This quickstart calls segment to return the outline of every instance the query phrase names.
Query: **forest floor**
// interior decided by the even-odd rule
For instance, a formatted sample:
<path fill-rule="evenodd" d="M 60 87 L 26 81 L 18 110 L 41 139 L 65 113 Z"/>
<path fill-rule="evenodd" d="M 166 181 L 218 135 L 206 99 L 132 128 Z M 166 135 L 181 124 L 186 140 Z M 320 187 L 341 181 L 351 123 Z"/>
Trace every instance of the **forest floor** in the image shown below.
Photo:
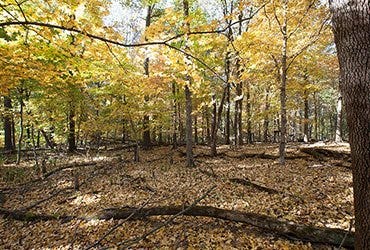
<path fill-rule="evenodd" d="M 239 211 L 251 212 L 301 224 L 349 230 L 353 214 L 353 201 L 352 179 L 349 160 L 330 156 L 304 153 L 300 149 L 314 147 L 301 144 L 288 144 L 288 158 L 285 166 L 279 165 L 276 157 L 278 153 L 278 144 L 256 144 L 239 148 L 226 146 L 218 147 L 218 157 L 209 157 L 209 147 L 199 146 L 194 149 L 196 156 L 196 167 L 192 168 L 185 167 L 184 147 L 172 152 L 170 147 L 155 147 L 149 150 L 141 151 L 139 164 L 133 161 L 133 152 L 126 149 L 118 150 L 104 150 L 93 152 L 84 152 L 72 155 L 48 152 L 46 163 L 48 175 L 41 179 L 33 160 L 24 160 L 19 166 L 5 161 L 0 168 L 0 208 L 5 210 L 34 212 L 40 214 L 74 215 L 83 217 L 100 210 L 113 207 L 152 207 L 168 205 L 180 205 L 185 206 L 193 203 L 214 185 L 216 187 L 197 204 Z M 136 220 L 81 220 L 77 218 L 70 220 L 22 221 L 0 216 L 0 249 L 85 249 L 102 239 L 93 249 L 101 249 L 107 247 L 114 247 L 121 243 L 132 249 L 333 249 L 333 246 L 300 241 L 280 236 L 272 232 L 246 224 L 205 217 L 179 216 L 170 220 L 171 216 L 158 216 Z M 348 155 L 349 148 L 347 144 L 320 145 Z M 146 237 L 140 237 L 153 228 L 157 230 Z M 79 190 L 74 190 L 77 175 L 80 185 Z M 248 180 L 248 185 L 236 180 Z M 50 172 L 56 169 L 61 171 Z"/>

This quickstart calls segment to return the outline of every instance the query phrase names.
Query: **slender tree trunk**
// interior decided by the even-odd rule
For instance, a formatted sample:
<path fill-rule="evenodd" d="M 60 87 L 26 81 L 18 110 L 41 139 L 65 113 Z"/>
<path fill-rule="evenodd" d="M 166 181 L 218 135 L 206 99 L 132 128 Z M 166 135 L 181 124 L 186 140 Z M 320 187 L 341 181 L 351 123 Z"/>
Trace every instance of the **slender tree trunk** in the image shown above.
<path fill-rule="evenodd" d="M 205 111 L 206 119 L 206 140 L 209 145 L 211 142 L 211 130 L 210 126 L 211 128 L 210 121 L 210 113 L 208 109 L 206 107 Z"/>
<path fill-rule="evenodd" d="M 335 138 L 335 142 L 339 143 L 342 142 L 342 107 L 342 98 L 343 97 L 339 96 L 337 102 L 337 106 L 336 123 Z"/>
<path fill-rule="evenodd" d="M 17 157 L 16 164 L 18 165 L 20 164 L 21 156 L 21 152 L 23 136 L 24 132 L 23 119 L 23 111 L 24 107 L 23 96 L 23 90 L 19 91 L 19 98 L 20 108 L 19 115 L 20 113 L 19 130 L 18 146 L 17 151 Z"/>
<path fill-rule="evenodd" d="M 247 143 L 249 144 L 253 143 L 252 134 L 251 116 L 251 108 L 250 87 L 250 83 L 247 83 L 246 90 L 246 106 L 247 124 Z"/>
<path fill-rule="evenodd" d="M 265 105 L 264 114 L 265 112 L 264 119 L 263 123 L 264 125 L 263 140 L 266 144 L 269 140 L 269 116 L 270 102 L 269 98 L 270 92 L 270 86 L 267 86 L 265 97 Z"/>
<path fill-rule="evenodd" d="M 73 104 L 71 104 L 71 105 L 68 117 L 68 124 L 69 128 L 68 139 L 68 151 L 71 152 L 75 152 L 77 148 L 76 146 L 75 125 L 75 108 Z"/>
<path fill-rule="evenodd" d="M 215 94 L 213 94 L 212 99 L 213 104 L 212 107 L 212 115 L 211 134 L 211 154 L 212 156 L 216 156 L 217 154 L 217 107 L 216 98 Z"/>
<path fill-rule="evenodd" d="M 187 167 L 193 167 L 194 165 L 193 149 L 192 126 L 192 101 L 191 92 L 188 85 L 185 86 L 186 107 L 186 149 Z"/>
<path fill-rule="evenodd" d="M 36 147 L 39 148 L 40 148 L 40 138 L 41 134 L 40 136 L 41 133 L 39 129 L 37 132 Z"/>
<path fill-rule="evenodd" d="M 16 147 L 16 136 L 15 123 L 13 115 L 11 118 L 12 135 L 12 139 L 13 149 L 17 148 Z"/>
<path fill-rule="evenodd" d="M 198 136 L 198 127 L 197 116 L 194 116 L 194 140 L 195 144 L 198 144 L 199 141 Z"/>
<path fill-rule="evenodd" d="M 211 131 L 211 154 L 212 156 L 216 156 L 217 154 L 217 133 L 221 123 L 222 117 L 223 108 L 226 97 L 226 87 L 223 92 L 223 93 L 220 104 L 217 111 L 216 95 L 214 94 L 212 98 L 213 98 L 213 117 Z"/>
<path fill-rule="evenodd" d="M 151 144 L 151 139 L 149 125 L 150 120 L 149 115 L 145 115 L 143 119 L 143 148 L 146 149 L 150 148 Z M 151 21 L 153 6 L 149 5 L 147 10 L 146 23 L 146 30 L 151 25 Z M 149 60 L 148 56 L 145 60 L 144 64 L 145 76 L 149 77 Z M 145 96 L 144 99 L 145 103 L 149 101 L 149 96 Z"/>
<path fill-rule="evenodd" d="M 191 83 L 191 79 L 190 75 L 186 75 L 185 95 L 186 107 L 186 149 L 187 167 L 193 167 L 195 164 L 194 165 L 193 147 L 193 140 L 192 136 L 193 130 L 192 125 L 192 94 L 190 88 Z M 189 4 L 188 0 L 183 0 L 183 6 L 186 29 L 186 33 L 190 32 L 190 24 L 188 19 L 189 15 Z M 186 36 L 186 46 L 185 50 L 189 50 L 188 43 L 188 36 Z M 186 61 L 190 62 L 190 59 L 187 55 Z M 190 68 L 188 64 L 186 68 Z"/>
<path fill-rule="evenodd" d="M 309 136 L 309 104 L 308 95 L 305 90 L 304 97 L 304 122 L 303 126 L 304 136 L 304 142 L 307 143 L 308 143 L 310 139 Z"/>
<path fill-rule="evenodd" d="M 238 80 L 239 78 L 239 82 L 236 87 L 237 99 L 235 103 L 235 144 L 240 147 L 243 143 L 243 132 L 242 128 L 243 122 L 242 120 L 243 116 L 243 81 L 241 80 L 242 76 L 242 73 L 241 60 L 239 52 L 237 52 L 236 59 L 236 66 L 235 64 Z M 238 31 L 238 35 L 241 36 L 243 32 L 242 33 L 242 29 L 243 21 L 242 23 L 243 16 L 243 12 L 239 12 L 241 13 L 238 16 L 239 24 Z"/>
<path fill-rule="evenodd" d="M 242 131 L 242 113 L 243 95 L 242 88 L 243 88 L 241 80 L 236 86 L 236 90 L 237 98 L 235 102 L 235 113 L 234 124 L 235 144 L 236 146 L 240 146 L 243 144 Z M 237 66 L 238 64 L 238 59 L 237 61 Z"/>
<path fill-rule="evenodd" d="M 316 91 L 314 94 L 314 103 L 315 101 L 314 110 L 314 128 L 315 140 L 318 141 L 319 139 L 318 133 L 319 134 L 318 128 L 319 130 L 318 125 L 319 125 L 318 122 L 318 99 Z"/>
<path fill-rule="evenodd" d="M 280 77 L 280 105 L 281 105 L 280 109 L 281 121 L 280 131 L 279 160 L 280 164 L 283 165 L 285 164 L 286 146 L 286 133 L 287 121 L 286 98 L 286 94 L 287 72 L 287 49 L 288 45 L 287 22 L 287 0 L 284 0 L 283 5 L 283 14 L 284 18 L 282 26 L 283 43 L 282 48 L 281 60 Z"/>
<path fill-rule="evenodd" d="M 173 106 L 172 124 L 173 125 L 172 128 L 173 129 L 172 136 L 172 149 L 176 149 L 177 147 L 177 134 L 178 122 L 177 107 L 177 103 L 176 88 L 176 84 L 174 81 L 172 84 Z"/>
<path fill-rule="evenodd" d="M 12 105 L 10 97 L 4 96 L 4 106 L 5 110 L 4 123 L 4 149 L 10 151 L 14 151 L 14 149 L 12 139 L 12 122 L 11 113 Z"/>
<path fill-rule="evenodd" d="M 329 0 L 332 17 L 334 35 L 340 67 L 340 86 L 345 106 L 349 131 L 349 139 L 351 147 L 353 180 L 355 217 L 355 249 L 358 250 L 370 249 L 370 144 L 370 48 L 370 4 L 368 0 L 358 0 L 354 1 L 344 0 Z"/>
<path fill-rule="evenodd" d="M 225 143 L 226 145 L 230 145 L 230 140 L 231 132 L 230 134 L 231 129 L 231 125 L 230 118 L 231 120 L 230 111 L 231 104 L 230 99 L 230 83 L 228 83 L 227 90 L 226 107 L 225 127 Z"/>

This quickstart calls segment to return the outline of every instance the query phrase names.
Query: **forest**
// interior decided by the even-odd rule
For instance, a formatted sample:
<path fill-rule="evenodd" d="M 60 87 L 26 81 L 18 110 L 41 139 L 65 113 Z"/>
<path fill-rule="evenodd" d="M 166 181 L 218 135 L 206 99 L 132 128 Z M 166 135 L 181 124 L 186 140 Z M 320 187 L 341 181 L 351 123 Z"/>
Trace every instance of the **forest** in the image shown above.
<path fill-rule="evenodd" d="M 102 0 L 0 0 L 0 234 L 0 249 L 350 249 L 363 250 L 370 249 L 370 50 L 370 3 L 365 0 Z"/>

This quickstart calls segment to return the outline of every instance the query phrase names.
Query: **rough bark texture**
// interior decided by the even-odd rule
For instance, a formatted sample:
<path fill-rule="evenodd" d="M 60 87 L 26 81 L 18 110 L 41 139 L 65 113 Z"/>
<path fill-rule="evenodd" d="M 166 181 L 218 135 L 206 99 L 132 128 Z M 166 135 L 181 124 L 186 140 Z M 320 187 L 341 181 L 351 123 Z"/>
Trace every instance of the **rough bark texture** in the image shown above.
<path fill-rule="evenodd" d="M 199 216 L 208 217 L 244 223 L 269 231 L 288 238 L 317 243 L 329 244 L 339 246 L 343 240 L 342 246 L 352 248 L 354 243 L 354 239 L 353 234 L 340 229 L 322 228 L 312 226 L 308 226 L 278 219 L 264 215 L 257 214 L 232 210 L 221 209 L 209 206 L 195 206 L 191 207 L 183 206 L 159 206 L 161 207 L 138 208 L 134 207 L 114 208 L 105 209 L 91 215 L 78 217 L 65 215 L 61 216 L 40 214 L 34 214 L 29 212 L 19 211 L 11 211 L 0 208 L 0 214 L 8 218 L 25 221 L 40 221 L 62 219 L 60 220 L 69 221 L 73 219 L 89 220 L 94 219 L 106 220 L 113 219 L 125 219 L 130 218 L 130 220 L 146 218 L 151 216 L 170 215 L 175 215 L 185 210 L 187 210 L 181 214 L 191 216 Z"/>
<path fill-rule="evenodd" d="M 354 196 L 356 240 L 355 245 L 355 249 L 370 249 L 370 144 L 370 41 L 370 4 L 368 0 L 357 0 L 353 1 L 345 0 L 330 0 L 330 8 L 332 13 L 333 29 L 340 67 L 340 87 L 345 105 L 349 130 L 349 139 L 351 147 Z"/>

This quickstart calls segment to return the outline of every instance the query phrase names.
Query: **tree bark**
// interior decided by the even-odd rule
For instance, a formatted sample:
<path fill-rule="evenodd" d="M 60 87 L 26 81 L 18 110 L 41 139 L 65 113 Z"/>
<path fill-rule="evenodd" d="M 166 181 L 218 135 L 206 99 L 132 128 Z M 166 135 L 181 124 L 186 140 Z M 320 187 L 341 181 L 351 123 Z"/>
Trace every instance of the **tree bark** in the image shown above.
<path fill-rule="evenodd" d="M 264 129 L 263 136 L 263 140 L 266 144 L 269 140 L 269 116 L 270 104 L 270 100 L 269 95 L 270 97 L 270 91 L 271 87 L 269 86 L 267 86 L 266 93 L 265 92 L 265 97 L 264 118 L 263 125 Z"/>
<path fill-rule="evenodd" d="M 342 98 L 343 97 L 339 96 L 337 102 L 337 106 L 336 123 L 335 138 L 335 142 L 339 143 L 342 142 L 342 107 Z"/>
<path fill-rule="evenodd" d="M 186 162 L 187 167 L 192 167 L 196 164 L 194 162 L 193 149 L 193 135 L 192 112 L 192 94 L 190 88 L 191 83 L 191 79 L 190 75 L 186 75 L 185 95 L 186 107 L 186 154 L 187 164 Z M 186 32 L 190 32 L 190 24 L 188 20 L 187 20 L 189 16 L 189 4 L 188 0 L 183 0 L 184 20 L 185 18 Z M 186 36 L 186 45 L 185 50 L 189 50 L 188 43 L 188 36 Z M 190 62 L 190 59 L 187 55 L 186 60 L 186 61 Z M 186 66 L 189 68 L 189 65 Z"/>
<path fill-rule="evenodd" d="M 252 132 L 251 115 L 251 108 L 250 87 L 250 83 L 247 83 L 246 90 L 246 107 L 247 125 L 247 142 L 248 144 L 252 144 L 253 143 Z"/>
<path fill-rule="evenodd" d="M 172 82 L 172 89 L 173 101 L 173 105 L 172 126 L 173 131 L 172 132 L 172 149 L 176 149 L 177 147 L 177 135 L 178 121 L 177 108 L 177 104 L 176 87 L 176 83 L 174 82 Z"/>
<path fill-rule="evenodd" d="M 304 121 L 303 126 L 304 138 L 304 142 L 307 143 L 308 143 L 310 139 L 309 134 L 309 104 L 308 95 L 307 91 L 305 91 L 304 96 Z"/>
<path fill-rule="evenodd" d="M 68 117 L 68 124 L 69 128 L 68 139 L 68 151 L 71 152 L 75 152 L 77 148 L 76 146 L 75 129 L 75 108 L 73 104 L 71 104 L 71 105 Z"/>
<path fill-rule="evenodd" d="M 23 110 L 24 106 L 23 95 L 23 91 L 22 87 L 19 91 L 19 100 L 20 108 L 19 115 L 20 113 L 19 130 L 19 134 L 17 152 L 17 158 L 16 162 L 17 166 L 20 162 L 21 158 L 21 153 L 23 136 L 24 132 L 23 119 Z"/>
<path fill-rule="evenodd" d="M 146 149 L 150 148 L 151 144 L 151 139 L 149 125 L 150 120 L 149 115 L 145 115 L 143 119 L 143 148 Z M 145 25 L 146 30 L 151 24 L 151 21 L 153 6 L 149 5 L 147 9 L 146 22 L 146 27 Z M 149 59 L 148 56 L 145 60 L 144 64 L 145 76 L 148 77 L 149 77 Z M 144 99 L 145 103 L 149 101 L 149 96 L 145 96 Z"/>
<path fill-rule="evenodd" d="M 281 119 L 280 134 L 279 157 L 280 155 L 279 161 L 281 165 L 285 165 L 286 145 L 286 133 L 287 121 L 286 98 L 286 94 L 287 72 L 287 49 L 288 45 L 287 22 L 287 0 L 283 0 L 283 23 L 281 29 L 283 37 L 283 42 L 281 56 L 280 79 L 280 113 Z"/>
<path fill-rule="evenodd" d="M 340 68 L 340 88 L 345 106 L 349 131 L 349 139 L 351 147 L 354 197 L 355 217 L 355 249 L 370 249 L 370 144 L 370 41 L 370 4 L 368 0 L 358 0 L 354 1 L 344 0 L 329 0 L 332 19 L 334 36 L 336 45 Z"/>
<path fill-rule="evenodd" d="M 7 151 L 14 151 L 14 149 L 12 139 L 12 123 L 11 114 L 12 105 L 11 100 L 8 96 L 4 96 L 4 106 L 5 110 L 4 121 L 4 149 Z"/>

